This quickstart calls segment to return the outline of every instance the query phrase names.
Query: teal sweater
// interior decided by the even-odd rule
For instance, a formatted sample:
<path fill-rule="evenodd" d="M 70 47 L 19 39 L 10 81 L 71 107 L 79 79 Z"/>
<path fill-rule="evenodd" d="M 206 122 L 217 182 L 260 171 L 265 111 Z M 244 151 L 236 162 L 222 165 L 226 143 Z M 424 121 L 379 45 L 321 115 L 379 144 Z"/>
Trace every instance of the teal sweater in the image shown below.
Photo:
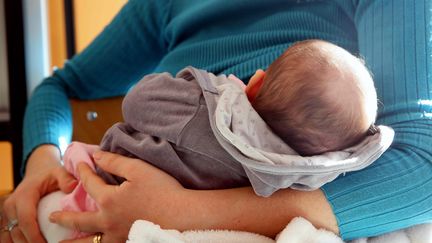
<path fill-rule="evenodd" d="M 190 65 L 216 73 L 234 74 L 246 81 L 259 68 L 264 69 L 293 42 L 309 38 L 324 39 L 339 45 L 364 58 L 374 77 L 380 103 L 378 123 L 392 126 L 397 134 L 390 150 L 371 166 L 363 170 L 342 176 L 322 188 L 336 215 L 341 235 L 345 239 L 375 235 L 432 220 L 432 103 L 431 98 L 432 79 L 431 75 L 432 51 L 432 0 L 264 0 L 237 0 L 233 1 L 211 0 L 130 0 L 112 22 L 84 51 L 67 62 L 64 67 L 43 81 L 33 94 L 26 111 L 24 130 L 24 155 L 26 159 L 33 149 L 42 144 L 59 144 L 59 140 L 70 140 L 72 129 L 68 98 L 94 99 L 125 94 L 131 86 L 145 74 L 166 71 L 174 74 L 186 66 Z"/>

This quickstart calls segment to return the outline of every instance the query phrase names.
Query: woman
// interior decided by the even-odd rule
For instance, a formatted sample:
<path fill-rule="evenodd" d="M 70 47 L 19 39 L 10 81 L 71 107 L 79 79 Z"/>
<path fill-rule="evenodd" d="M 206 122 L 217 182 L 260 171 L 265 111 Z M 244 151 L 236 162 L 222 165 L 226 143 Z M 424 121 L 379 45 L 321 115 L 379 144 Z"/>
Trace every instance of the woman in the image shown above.
<path fill-rule="evenodd" d="M 101 207 L 100 212 L 78 214 L 68 213 L 54 214 L 52 220 L 65 226 L 78 228 L 83 231 L 103 233 L 101 242 L 118 242 L 126 239 L 130 224 L 137 219 L 145 219 L 160 224 L 163 228 L 190 229 L 217 228 L 247 230 L 271 236 L 277 233 L 295 216 L 303 216 L 314 224 L 340 234 L 344 239 L 371 236 L 432 220 L 432 166 L 431 95 L 432 79 L 429 66 L 432 60 L 431 25 L 432 0 L 405 1 L 401 0 L 347 0 L 237 1 L 225 2 L 214 0 L 203 1 L 131 0 L 105 30 L 89 47 L 44 81 L 33 94 L 26 113 L 24 134 L 26 163 L 24 180 L 5 204 L 1 226 L 16 222 L 13 227 L 0 233 L 1 242 L 44 242 L 36 224 L 35 208 L 40 197 L 59 188 L 67 193 L 76 184 L 60 165 L 60 153 L 56 146 L 60 136 L 70 138 L 71 122 L 68 98 L 92 99 L 124 94 L 142 76 L 147 73 L 167 71 L 174 74 L 185 66 L 190 65 L 216 73 L 236 74 L 241 80 L 247 80 L 257 68 L 264 68 L 293 42 L 305 39 L 326 39 L 364 57 L 374 76 L 379 99 L 384 104 L 379 111 L 378 123 L 392 126 L 397 133 L 392 148 L 371 166 L 361 171 L 347 174 L 313 192 L 301 192 L 288 189 L 280 191 L 267 199 L 256 197 L 251 188 L 208 191 L 186 190 L 171 177 L 146 163 L 103 152 L 95 155 L 96 163 L 107 171 L 128 179 L 120 186 L 109 186 L 82 165 L 81 174 L 87 189 Z M 92 242 L 92 237 L 74 242 Z"/>

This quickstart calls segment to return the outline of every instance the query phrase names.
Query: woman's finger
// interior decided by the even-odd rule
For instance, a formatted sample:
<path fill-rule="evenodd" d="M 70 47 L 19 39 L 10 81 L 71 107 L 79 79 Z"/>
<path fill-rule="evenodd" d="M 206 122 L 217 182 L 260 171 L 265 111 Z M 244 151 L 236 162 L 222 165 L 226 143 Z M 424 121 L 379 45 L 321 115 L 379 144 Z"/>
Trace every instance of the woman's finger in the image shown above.
<path fill-rule="evenodd" d="M 11 235 L 10 235 L 9 231 L 5 231 L 4 232 L 3 227 L 7 225 L 8 221 L 7 216 L 6 217 L 5 213 L 2 213 L 0 222 L 0 226 L 3 228 L 0 231 L 0 243 L 12 243 Z"/>
<path fill-rule="evenodd" d="M 32 205 L 36 205 L 38 199 L 33 197 L 31 203 L 28 201 L 17 201 L 16 207 L 18 208 L 17 213 L 17 217 L 19 224 L 19 228 L 22 232 L 22 233 L 29 242 L 45 242 L 43 237 L 39 229 L 37 219 L 36 208 Z"/>
<path fill-rule="evenodd" d="M 90 236 L 78 239 L 70 240 L 66 240 L 59 242 L 62 243 L 91 243 L 96 242 L 95 239 L 96 235 L 91 235 L 93 236 Z M 118 239 L 113 239 L 110 237 L 102 233 L 100 241 L 102 243 L 110 243 L 125 242 L 124 240 Z"/>
<path fill-rule="evenodd" d="M 100 177 L 94 173 L 88 165 L 84 163 L 80 163 L 78 166 L 79 175 L 81 179 L 81 182 L 85 190 L 96 202 L 100 202 L 104 196 L 108 193 L 110 193 L 113 187 L 115 187 L 116 186 L 106 184 L 101 177 Z"/>
<path fill-rule="evenodd" d="M 2 238 L 5 234 L 7 236 L 3 238 L 2 239 L 2 243 L 4 238 L 7 243 L 9 239 L 10 242 L 24 243 L 28 242 L 22 232 L 20 228 L 20 222 L 16 214 L 16 205 L 12 202 L 15 202 L 12 200 L 10 201 L 6 201 L 4 207 L 5 213 L 4 215 L 4 219 L 2 218 L 3 223 L 2 226 L 8 225 L 10 221 L 16 220 L 19 222 L 14 226 L 13 226 L 11 230 L 4 232 L 2 232 Z"/>
<path fill-rule="evenodd" d="M 13 199 L 9 198 L 4 202 L 3 209 L 2 224 L 1 226 L 3 227 L 8 225 L 11 220 L 16 220 L 16 211 L 15 202 Z M 14 242 L 14 240 L 10 231 L 5 231 L 7 232 L 2 232 L 2 242 L 0 243 L 7 242 Z"/>
<path fill-rule="evenodd" d="M 59 189 L 65 193 L 71 193 L 78 183 L 78 181 L 69 173 L 64 169 L 60 170 L 56 173 L 54 175 L 56 179 Z"/>
<path fill-rule="evenodd" d="M 59 242 L 61 243 L 90 243 L 97 242 L 95 239 L 96 235 L 92 235 L 83 238 L 72 240 L 65 240 Z M 102 235 L 101 238 L 100 242 L 102 243 L 109 242 L 123 242 L 121 241 L 109 239 L 106 235 Z"/>
<path fill-rule="evenodd" d="M 1 232 L 0 233 L 0 243 L 12 243 L 12 240 L 9 232 L 7 231 L 3 231 Z"/>
<path fill-rule="evenodd" d="M 130 175 L 130 172 L 137 168 L 135 163 L 142 163 L 142 161 L 128 158 L 126 161 L 125 157 L 117 154 L 102 151 L 98 151 L 93 154 L 93 159 L 94 157 L 95 162 L 100 168 L 109 173 L 128 179 Z"/>
<path fill-rule="evenodd" d="M 70 193 L 75 187 L 78 183 L 76 179 L 64 168 L 64 167 L 60 166 L 51 171 L 49 176 L 45 178 L 39 178 L 38 181 L 42 186 L 38 188 L 41 197 L 47 194 L 48 193 L 56 191 L 60 189 L 61 190 L 66 193 Z"/>
<path fill-rule="evenodd" d="M 98 212 L 76 212 L 58 211 L 51 214 L 49 218 L 52 223 L 55 223 L 71 229 L 83 232 L 98 232 L 102 231 L 101 225 L 101 221 L 98 216 Z"/>
<path fill-rule="evenodd" d="M 15 226 L 10 232 L 11 237 L 14 243 L 25 243 L 29 242 L 23 234 L 19 227 L 20 226 Z M 32 240 L 31 242 L 33 242 Z"/>
<path fill-rule="evenodd" d="M 94 235 L 92 236 L 90 236 L 77 239 L 69 240 L 60 241 L 60 243 L 92 243 L 96 241 L 93 241 L 94 237 Z"/>

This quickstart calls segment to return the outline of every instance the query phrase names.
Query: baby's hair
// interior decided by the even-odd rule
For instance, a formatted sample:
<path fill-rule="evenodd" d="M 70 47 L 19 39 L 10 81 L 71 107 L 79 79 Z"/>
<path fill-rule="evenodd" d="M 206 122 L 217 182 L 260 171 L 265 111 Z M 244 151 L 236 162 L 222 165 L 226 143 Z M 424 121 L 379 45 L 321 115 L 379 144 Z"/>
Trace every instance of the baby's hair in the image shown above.
<path fill-rule="evenodd" d="M 251 104 L 276 134 L 301 155 L 308 156 L 342 149 L 354 145 L 366 136 L 369 126 L 374 123 L 376 112 L 376 95 L 372 80 L 369 73 L 360 60 L 341 48 L 329 43 L 318 40 L 308 40 L 294 44 L 277 59 L 267 70 L 263 85 Z"/>

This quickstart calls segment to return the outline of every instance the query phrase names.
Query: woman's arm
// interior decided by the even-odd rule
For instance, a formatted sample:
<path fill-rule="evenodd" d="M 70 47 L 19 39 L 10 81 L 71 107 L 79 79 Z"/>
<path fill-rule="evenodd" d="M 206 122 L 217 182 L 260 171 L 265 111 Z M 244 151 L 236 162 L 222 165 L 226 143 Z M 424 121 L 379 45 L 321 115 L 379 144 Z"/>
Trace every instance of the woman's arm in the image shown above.
<path fill-rule="evenodd" d="M 93 99 L 124 94 L 143 74 L 151 71 L 165 52 L 164 40 L 162 40 L 160 28 L 164 23 L 168 5 L 166 1 L 144 1 L 132 0 L 127 2 L 123 9 L 105 29 L 84 51 L 65 63 L 64 68 L 55 71 L 53 75 L 44 80 L 40 86 L 34 91 L 27 107 L 24 122 L 24 162 L 22 168 L 25 177 L 12 195 L 5 201 L 4 210 L 7 214 L 3 221 L 18 219 L 19 224 L 9 236 L 6 232 L 1 233 L 1 242 L 10 242 L 10 236 L 16 241 L 24 238 L 28 242 L 44 242 L 37 225 L 36 214 L 36 207 L 40 198 L 51 191 L 61 189 L 66 190 L 61 186 L 64 178 L 69 178 L 60 163 L 60 153 L 58 147 L 61 141 L 69 143 L 72 131 L 71 114 L 68 98 Z"/>
<path fill-rule="evenodd" d="M 310 192 L 298 191 L 290 189 L 280 190 L 275 193 L 270 197 L 266 198 L 257 196 L 251 187 L 239 188 L 223 190 L 203 191 L 192 191 L 188 197 L 189 204 L 193 206 L 189 211 L 189 217 L 195 218 L 196 222 L 184 229 L 228 229 L 254 232 L 272 237 L 274 238 L 294 217 L 303 217 L 310 221 L 316 228 L 323 228 L 338 233 L 338 228 L 337 223 L 330 206 L 321 190 L 317 190 Z"/>
<path fill-rule="evenodd" d="M 391 126 L 395 131 L 395 138 L 391 147 L 385 154 L 370 166 L 363 170 L 347 174 L 323 186 L 327 198 L 331 205 L 338 220 L 341 236 L 345 239 L 373 236 L 418 224 L 432 220 L 432 117 L 432 77 L 431 73 L 432 53 L 432 21 L 432 0 L 405 1 L 401 0 L 361 0 L 351 1 L 339 0 L 340 4 L 345 6 L 349 16 L 353 16 L 357 30 L 360 55 L 364 58 L 372 73 L 380 102 L 380 106 L 377 123 Z"/>
<path fill-rule="evenodd" d="M 104 232 L 104 239 L 108 242 L 115 242 L 127 239 L 128 230 L 135 220 L 144 219 L 160 224 L 162 228 L 183 230 L 202 229 L 223 229 L 242 230 L 259 233 L 273 237 L 284 228 L 293 217 L 301 216 L 309 220 L 316 226 L 338 233 L 337 223 L 330 207 L 321 191 L 303 192 L 288 189 L 279 191 L 268 198 L 256 196 L 251 187 L 220 190 L 202 191 L 185 189 L 174 179 L 164 172 L 140 160 L 123 157 L 119 155 L 106 152 L 99 152 L 95 158 L 96 164 L 106 171 L 126 178 L 126 182 L 118 186 L 108 185 L 85 165 L 80 165 L 80 177 L 86 190 L 96 201 L 100 207 L 100 211 L 89 213 L 57 212 L 52 215 L 51 220 L 62 225 L 88 232 Z M 118 218 L 122 219 L 120 224 Z"/>
<path fill-rule="evenodd" d="M 59 146 L 60 140 L 69 143 L 72 131 L 71 114 L 69 102 L 69 98 L 88 99 L 93 99 L 116 96 L 125 94 L 129 88 L 145 74 L 151 72 L 165 53 L 165 43 L 162 37 L 161 31 L 168 5 L 165 1 L 141 1 L 133 0 L 127 2 L 121 11 L 96 39 L 83 51 L 65 63 L 64 68 L 55 71 L 53 75 L 44 80 L 40 86 L 34 91 L 27 107 L 24 122 L 24 158 L 26 159 L 31 152 L 41 144 L 51 144 Z"/>

